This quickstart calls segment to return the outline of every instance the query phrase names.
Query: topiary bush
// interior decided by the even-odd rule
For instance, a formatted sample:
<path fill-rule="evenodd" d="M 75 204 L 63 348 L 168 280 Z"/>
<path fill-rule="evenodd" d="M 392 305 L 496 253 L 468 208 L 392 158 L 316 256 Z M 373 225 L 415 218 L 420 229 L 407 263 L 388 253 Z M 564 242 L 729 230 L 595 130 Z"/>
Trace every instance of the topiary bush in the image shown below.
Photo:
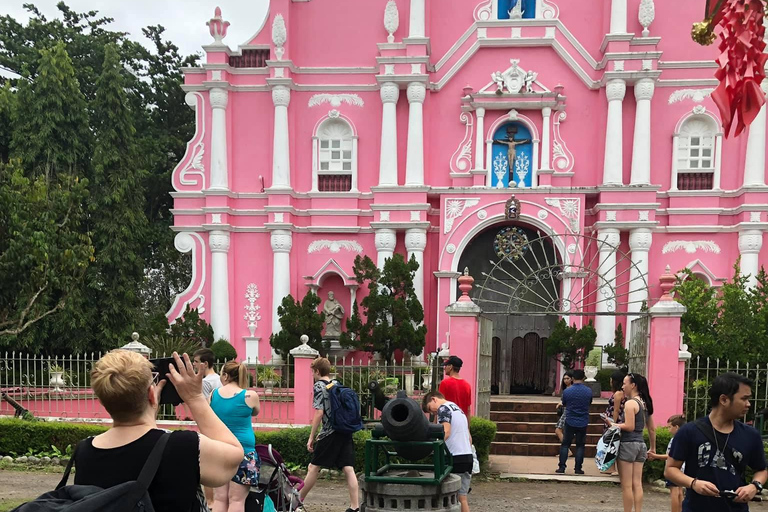
<path fill-rule="evenodd" d="M 477 452 L 477 456 L 481 466 L 489 461 L 489 457 L 491 444 L 495 437 L 497 429 L 496 423 L 485 419 L 474 416 L 470 418 L 470 432 L 474 446 Z"/>
<path fill-rule="evenodd" d="M 665 461 L 659 460 L 647 460 L 643 467 L 643 476 L 646 481 L 651 482 L 660 479 L 664 479 L 663 473 L 665 465 Z M 669 442 L 671 437 L 668 427 L 657 427 L 656 432 L 656 453 L 661 454 L 665 454 Z M 644 432 L 644 437 L 647 445 L 649 445 L 649 439 L 647 429 Z"/>
<path fill-rule="evenodd" d="M 5 455 L 12 453 L 25 453 L 29 450 L 36 452 L 45 452 L 51 450 L 52 445 L 63 452 L 69 444 L 74 448 L 78 442 L 87 437 L 98 435 L 105 432 L 107 428 L 95 425 L 52 422 L 33 422 L 16 419 L 0 419 L 0 454 Z"/>
<path fill-rule="evenodd" d="M 599 370 L 595 378 L 599 382 L 601 386 L 601 391 L 611 391 L 611 376 L 615 370 L 611 368 L 606 368 Z"/>
<path fill-rule="evenodd" d="M 222 338 L 214 343 L 210 347 L 213 352 L 215 356 L 216 361 L 228 361 L 237 359 L 237 353 L 233 346 L 226 340 Z"/>

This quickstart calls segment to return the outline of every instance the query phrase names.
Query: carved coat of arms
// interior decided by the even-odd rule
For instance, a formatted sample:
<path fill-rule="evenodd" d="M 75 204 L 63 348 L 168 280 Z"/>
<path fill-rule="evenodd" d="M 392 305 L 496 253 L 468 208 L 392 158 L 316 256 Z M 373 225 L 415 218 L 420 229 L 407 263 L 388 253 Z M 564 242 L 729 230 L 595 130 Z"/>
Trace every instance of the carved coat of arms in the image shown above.
<path fill-rule="evenodd" d="M 520 202 L 514 195 L 506 201 L 505 208 L 505 218 L 508 220 L 515 220 L 519 218 L 520 212 Z"/>

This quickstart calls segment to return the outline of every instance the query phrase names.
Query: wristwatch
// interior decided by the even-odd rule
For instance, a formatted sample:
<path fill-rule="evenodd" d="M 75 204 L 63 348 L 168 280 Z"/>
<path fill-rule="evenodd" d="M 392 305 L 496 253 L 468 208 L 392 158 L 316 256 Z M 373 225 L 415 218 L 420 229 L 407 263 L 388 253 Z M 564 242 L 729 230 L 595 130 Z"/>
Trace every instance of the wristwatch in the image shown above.
<path fill-rule="evenodd" d="M 757 494 L 759 495 L 762 493 L 763 489 L 763 484 L 762 484 L 758 481 L 755 480 L 750 483 L 755 486 L 757 490 Z"/>

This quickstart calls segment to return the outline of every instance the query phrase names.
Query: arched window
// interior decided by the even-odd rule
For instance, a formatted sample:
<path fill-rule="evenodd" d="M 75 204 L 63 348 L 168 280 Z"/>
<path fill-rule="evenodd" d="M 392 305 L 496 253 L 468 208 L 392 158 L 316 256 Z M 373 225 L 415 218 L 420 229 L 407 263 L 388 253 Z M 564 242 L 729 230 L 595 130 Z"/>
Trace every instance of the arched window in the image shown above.
<path fill-rule="evenodd" d="M 673 166 L 671 190 L 711 190 L 720 188 L 721 135 L 716 122 L 710 115 L 698 114 L 689 117 L 682 121 L 675 136 L 673 146 Z"/>
<path fill-rule="evenodd" d="M 313 191 L 326 192 L 345 192 L 357 190 L 357 139 L 351 126 L 345 119 L 338 117 L 330 117 L 320 124 L 313 140 Z"/>

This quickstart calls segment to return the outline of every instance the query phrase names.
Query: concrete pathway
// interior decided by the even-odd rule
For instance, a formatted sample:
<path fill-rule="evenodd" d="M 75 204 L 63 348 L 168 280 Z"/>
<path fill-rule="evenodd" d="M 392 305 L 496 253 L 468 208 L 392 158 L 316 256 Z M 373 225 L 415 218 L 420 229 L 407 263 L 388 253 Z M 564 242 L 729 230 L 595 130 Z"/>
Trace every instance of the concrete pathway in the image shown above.
<path fill-rule="evenodd" d="M 558 461 L 556 457 L 542 457 L 520 456 L 490 455 L 490 468 L 492 472 L 500 474 L 501 478 L 512 478 L 536 481 L 598 482 L 612 482 L 619 483 L 619 477 L 599 472 L 592 457 L 586 457 L 583 466 L 586 475 L 574 475 L 573 457 L 568 457 L 566 474 L 556 474 L 554 469 L 557 469 Z"/>

